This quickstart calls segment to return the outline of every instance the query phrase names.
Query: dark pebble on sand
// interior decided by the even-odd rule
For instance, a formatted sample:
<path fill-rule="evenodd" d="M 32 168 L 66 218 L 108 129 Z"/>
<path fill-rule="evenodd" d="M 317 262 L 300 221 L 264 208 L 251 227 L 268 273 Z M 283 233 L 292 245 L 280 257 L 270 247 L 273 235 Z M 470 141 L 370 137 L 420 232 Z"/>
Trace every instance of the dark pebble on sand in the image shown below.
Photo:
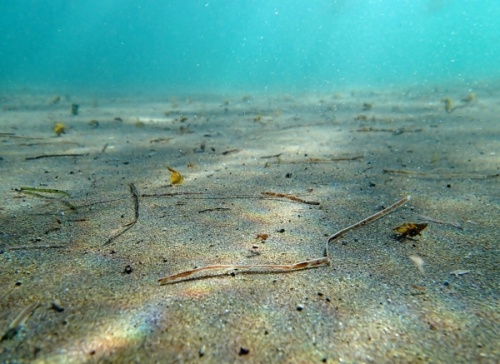
<path fill-rule="evenodd" d="M 240 347 L 239 355 L 242 356 L 240 355 L 245 355 L 249 354 L 250 350 L 250 349 L 242 347 Z"/>

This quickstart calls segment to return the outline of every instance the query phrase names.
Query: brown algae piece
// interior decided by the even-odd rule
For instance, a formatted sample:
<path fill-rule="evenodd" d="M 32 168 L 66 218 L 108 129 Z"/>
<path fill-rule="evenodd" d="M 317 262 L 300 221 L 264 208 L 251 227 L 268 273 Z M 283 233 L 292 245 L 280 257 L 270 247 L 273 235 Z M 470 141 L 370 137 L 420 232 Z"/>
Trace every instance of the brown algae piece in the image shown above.
<path fill-rule="evenodd" d="M 184 182 L 184 178 L 179 172 L 168 166 L 167 167 L 171 174 L 170 177 L 170 181 L 173 186 L 180 185 L 182 185 Z"/>
<path fill-rule="evenodd" d="M 266 241 L 268 239 L 269 235 L 270 234 L 264 233 L 259 233 L 261 234 L 257 234 L 255 238 L 260 240 L 261 241 Z"/>

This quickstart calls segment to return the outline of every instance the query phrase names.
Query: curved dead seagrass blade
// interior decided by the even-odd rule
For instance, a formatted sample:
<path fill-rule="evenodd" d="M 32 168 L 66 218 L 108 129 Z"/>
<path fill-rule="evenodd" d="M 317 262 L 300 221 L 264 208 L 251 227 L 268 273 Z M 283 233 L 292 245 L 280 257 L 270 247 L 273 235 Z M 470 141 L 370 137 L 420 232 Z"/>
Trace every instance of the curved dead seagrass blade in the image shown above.
<path fill-rule="evenodd" d="M 160 284 L 164 285 L 169 283 L 173 283 L 179 279 L 187 278 L 196 273 L 201 271 L 216 270 L 234 270 L 243 271 L 246 273 L 274 273 L 296 271 L 320 266 L 329 264 L 328 257 L 323 257 L 321 258 L 315 259 L 288 265 L 212 265 L 181 272 L 176 274 L 159 279 Z"/>
<path fill-rule="evenodd" d="M 179 273 L 158 279 L 160 285 L 176 283 L 189 279 L 193 280 L 198 279 L 205 278 L 205 276 L 191 277 L 196 273 L 205 271 L 220 270 L 238 270 L 247 273 L 278 273 L 295 271 L 313 268 L 330 264 L 328 253 L 328 244 L 337 239 L 349 231 L 366 225 L 390 213 L 405 204 L 412 197 L 406 196 L 392 205 L 358 222 L 331 235 L 326 241 L 325 256 L 320 258 L 300 262 L 288 265 L 211 265 L 190 270 L 183 271 Z"/>

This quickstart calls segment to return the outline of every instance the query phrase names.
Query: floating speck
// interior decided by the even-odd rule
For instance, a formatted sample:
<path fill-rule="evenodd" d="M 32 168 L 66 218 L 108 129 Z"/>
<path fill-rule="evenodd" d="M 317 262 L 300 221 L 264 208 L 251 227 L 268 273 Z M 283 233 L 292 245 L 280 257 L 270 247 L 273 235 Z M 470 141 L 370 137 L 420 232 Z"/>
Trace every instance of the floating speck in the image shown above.
<path fill-rule="evenodd" d="M 409 257 L 422 275 L 426 274 L 425 273 L 423 266 L 425 264 L 424 260 L 420 257 L 419 256 L 411 255 Z"/>

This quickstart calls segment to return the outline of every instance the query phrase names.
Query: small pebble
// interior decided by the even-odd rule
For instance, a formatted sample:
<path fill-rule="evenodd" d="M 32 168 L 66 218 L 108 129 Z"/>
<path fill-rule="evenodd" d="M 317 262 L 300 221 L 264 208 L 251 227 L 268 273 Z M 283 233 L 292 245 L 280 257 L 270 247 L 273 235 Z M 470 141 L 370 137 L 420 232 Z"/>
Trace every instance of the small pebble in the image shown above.
<path fill-rule="evenodd" d="M 59 313 L 64 311 L 64 309 L 60 304 L 58 301 L 55 301 L 51 303 L 51 309 L 52 309 L 57 312 L 59 312 Z"/>
<path fill-rule="evenodd" d="M 245 355 L 249 354 L 250 350 L 250 349 L 242 347 L 240 347 L 239 355 L 242 356 L 240 355 Z"/>
<path fill-rule="evenodd" d="M 296 307 L 297 311 L 302 311 L 304 308 L 304 306 L 300 304 L 299 303 Z"/>
<path fill-rule="evenodd" d="M 131 266 L 129 265 L 127 265 L 124 270 L 124 273 L 127 274 L 131 274 L 133 270 Z"/>

